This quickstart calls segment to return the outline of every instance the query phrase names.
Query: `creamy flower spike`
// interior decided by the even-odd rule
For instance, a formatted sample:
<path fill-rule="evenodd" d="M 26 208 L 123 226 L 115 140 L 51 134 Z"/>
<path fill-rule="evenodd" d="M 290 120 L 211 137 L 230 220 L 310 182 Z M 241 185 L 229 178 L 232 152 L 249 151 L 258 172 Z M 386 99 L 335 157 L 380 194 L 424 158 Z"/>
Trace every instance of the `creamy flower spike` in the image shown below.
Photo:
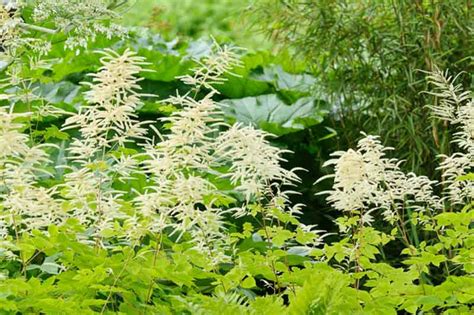
<path fill-rule="evenodd" d="M 215 46 L 211 55 L 203 60 L 193 74 L 182 77 L 182 81 L 192 87 L 190 94 L 173 96 L 164 101 L 182 109 L 161 120 L 169 124 L 169 134 L 157 134 L 158 143 L 149 142 L 145 147 L 145 158 L 143 162 L 146 173 L 150 174 L 150 186 L 147 192 L 137 197 L 135 201 L 140 214 L 151 219 L 143 221 L 154 231 L 170 226 L 179 237 L 186 232 L 191 235 L 196 249 L 209 253 L 211 266 L 229 259 L 225 253 L 230 245 L 230 241 L 224 232 L 226 228 L 223 215 L 228 212 L 236 216 L 242 216 L 251 214 L 250 205 L 260 205 L 266 217 L 272 217 L 275 211 L 284 211 L 293 214 L 299 213 L 300 204 L 290 208 L 288 195 L 293 192 L 283 190 L 284 185 L 290 185 L 299 180 L 298 176 L 292 171 L 285 170 L 280 164 L 284 161 L 281 155 L 286 152 L 270 145 L 266 139 L 269 134 L 251 127 L 238 124 L 230 126 L 224 123 L 224 115 L 219 105 L 213 100 L 213 96 L 218 93 L 214 86 L 224 80 L 221 76 L 229 71 L 238 64 L 237 57 L 231 48 Z M 215 178 L 230 188 L 225 190 L 219 189 L 211 178 Z M 196 91 L 209 92 L 204 97 L 196 99 Z M 222 205 L 222 200 L 235 205 Z M 160 214 L 160 220 L 155 221 L 156 213 Z"/>
<path fill-rule="evenodd" d="M 27 144 L 28 139 L 28 135 L 27 135 L 18 131 L 24 126 L 14 120 L 22 117 L 27 117 L 31 114 L 16 114 L 7 111 L 6 107 L 0 107 L 0 158 L 4 158 L 9 156 L 24 155 L 28 152 L 29 148 Z"/>
<path fill-rule="evenodd" d="M 59 224 L 65 217 L 65 213 L 61 212 L 60 202 L 56 197 L 56 188 L 48 189 L 36 186 L 37 181 L 40 176 L 52 176 L 43 168 L 51 163 L 45 149 L 51 145 L 41 145 L 31 146 L 29 137 L 20 131 L 25 124 L 17 122 L 32 114 L 28 113 L 18 114 L 8 110 L 4 107 L 0 107 L 0 201 L 2 205 L 0 209 L 0 225 L 10 227 L 19 233 L 36 229 L 43 229 L 54 223 Z"/>
<path fill-rule="evenodd" d="M 346 152 L 337 152 L 333 154 L 336 158 L 326 162 L 324 166 L 335 165 L 335 172 L 333 190 L 324 193 L 328 194 L 327 200 L 337 209 L 343 211 L 360 211 L 362 223 L 369 225 L 374 221 L 373 216 L 375 210 L 382 209 L 382 218 L 388 222 L 394 223 L 399 217 L 399 213 L 406 205 L 411 204 L 413 208 L 422 211 L 426 208 L 436 209 L 440 207 L 439 199 L 433 195 L 432 185 L 436 182 L 429 180 L 425 177 L 412 174 L 405 174 L 399 170 L 400 161 L 393 159 L 385 158 L 385 151 L 392 149 L 383 147 L 377 137 L 367 136 L 359 141 L 357 152 L 351 149 Z"/>
<path fill-rule="evenodd" d="M 67 207 L 71 215 L 86 225 L 94 226 L 96 237 L 106 230 L 114 228 L 117 219 L 126 220 L 133 223 L 133 217 L 120 211 L 124 192 L 113 189 L 114 178 L 122 182 L 132 179 L 134 174 L 142 173 L 135 156 L 125 154 L 117 150 L 123 147 L 125 143 L 130 142 L 134 139 L 146 139 L 145 135 L 148 130 L 143 126 L 149 122 L 139 121 L 136 112 L 136 107 L 141 105 L 140 97 L 145 95 L 138 92 L 140 90 L 138 73 L 146 70 L 141 68 L 146 64 L 143 58 L 128 50 L 120 54 L 110 50 L 105 50 L 99 53 L 103 55 L 100 60 L 102 65 L 98 73 L 91 74 L 92 83 L 83 83 L 90 89 L 84 94 L 88 104 L 80 108 L 78 113 L 66 119 L 63 130 L 78 129 L 80 136 L 73 139 L 68 150 L 69 158 L 72 164 L 66 167 L 65 183 L 62 185 L 65 198 L 69 200 Z M 136 231 L 129 231 L 126 237 L 136 239 Z"/>
<path fill-rule="evenodd" d="M 474 196 L 474 185 L 471 179 L 462 177 L 470 173 L 474 166 L 474 143 L 473 139 L 474 121 L 474 103 L 469 93 L 462 90 L 461 86 L 454 84 L 455 79 L 437 70 L 428 77 L 430 81 L 435 87 L 434 92 L 429 93 L 438 97 L 438 104 L 430 107 L 435 117 L 445 120 L 456 126 L 458 131 L 454 132 L 452 143 L 458 146 L 463 152 L 456 152 L 450 156 L 440 155 L 441 162 L 439 168 L 442 172 L 442 179 L 441 183 L 444 189 L 444 198 L 434 195 L 433 186 L 438 183 L 424 176 L 418 176 L 412 173 L 406 174 L 401 171 L 399 167 L 401 162 L 395 159 L 389 159 L 385 156 L 385 152 L 390 149 L 383 146 L 376 136 L 366 136 L 358 142 L 357 150 L 350 149 L 345 152 L 336 152 L 332 154 L 335 158 L 326 162 L 325 166 L 334 165 L 335 174 L 320 178 L 334 177 L 333 189 L 324 193 L 328 194 L 327 200 L 338 210 L 359 213 L 362 224 L 370 225 L 373 220 L 374 211 L 380 208 L 383 219 L 394 224 L 401 217 L 401 213 L 406 212 L 406 208 L 420 212 L 419 220 L 425 220 L 422 214 L 428 211 L 437 211 L 442 209 L 447 205 L 464 205 L 472 200 Z"/>
<path fill-rule="evenodd" d="M 216 94 L 217 92 L 215 85 L 221 84 L 227 80 L 222 76 L 225 74 L 235 75 L 231 71 L 233 68 L 241 65 L 241 63 L 237 48 L 228 46 L 221 47 L 214 40 L 213 52 L 202 60 L 195 60 L 198 64 L 197 68 L 193 69 L 193 74 L 179 77 L 184 83 L 193 86 L 194 91 L 198 91 L 204 88 Z"/>
<path fill-rule="evenodd" d="M 464 180 L 462 177 L 470 173 L 474 168 L 474 101 L 470 91 L 463 91 L 462 86 L 455 82 L 457 77 L 449 76 L 448 72 L 444 73 L 437 69 L 429 77 L 429 81 L 434 87 L 434 91 L 429 93 L 437 97 L 438 104 L 430 106 L 434 111 L 433 115 L 437 118 L 447 121 L 457 130 L 453 135 L 452 143 L 457 145 L 461 150 L 460 152 L 454 152 L 451 156 L 441 155 L 442 161 L 438 169 L 442 171 L 442 179 L 445 187 L 445 196 L 452 204 L 464 204 L 468 201 L 474 199 L 474 182 L 468 178 Z"/>
<path fill-rule="evenodd" d="M 109 50 L 105 50 L 101 59 L 102 66 L 97 73 L 91 75 L 93 83 L 83 83 L 91 89 L 84 94 L 89 105 L 81 107 L 79 113 L 68 118 L 63 126 L 63 130 L 74 128 L 79 128 L 82 138 L 74 140 L 70 150 L 75 160 L 82 161 L 88 161 L 104 147 L 110 148 L 116 144 L 122 145 L 134 138 L 143 138 L 147 130 L 142 126 L 147 123 L 139 121 L 135 112 L 137 107 L 142 104 L 140 97 L 144 95 L 137 92 L 141 87 L 137 84 L 140 80 L 135 76 L 142 70 L 141 66 L 146 65 L 143 58 L 128 50 L 121 55 Z"/>
<path fill-rule="evenodd" d="M 298 176 L 294 173 L 294 169 L 289 171 L 281 167 L 280 162 L 285 161 L 281 156 L 285 151 L 270 145 L 266 139 L 270 135 L 262 131 L 249 126 L 244 126 L 240 124 L 235 124 L 219 136 L 217 140 L 216 155 L 220 157 L 222 161 L 228 161 L 230 166 L 229 173 L 222 176 L 230 178 L 232 184 L 236 185 L 236 189 L 244 194 L 248 201 L 253 197 L 261 198 L 265 193 L 266 188 L 275 180 L 285 185 L 290 185 L 299 180 Z"/>

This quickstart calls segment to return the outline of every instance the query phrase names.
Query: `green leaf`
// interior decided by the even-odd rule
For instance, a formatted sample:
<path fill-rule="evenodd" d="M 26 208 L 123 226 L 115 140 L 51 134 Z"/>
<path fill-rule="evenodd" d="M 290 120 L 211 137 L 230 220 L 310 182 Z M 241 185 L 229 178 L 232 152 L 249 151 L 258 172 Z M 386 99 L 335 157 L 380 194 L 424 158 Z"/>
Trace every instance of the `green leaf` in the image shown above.
<path fill-rule="evenodd" d="M 51 125 L 51 127 L 46 128 L 44 135 L 44 139 L 47 140 L 54 138 L 62 140 L 66 140 L 69 139 L 69 134 L 62 131 L 58 129 L 59 128 L 55 125 Z"/>
<path fill-rule="evenodd" d="M 58 83 L 48 83 L 39 85 L 38 94 L 49 102 L 53 104 L 61 103 L 72 104 L 75 97 L 78 96 L 80 90 L 80 86 L 67 81 L 62 81 Z"/>
<path fill-rule="evenodd" d="M 314 87 L 316 83 L 316 79 L 312 76 L 308 74 L 292 74 L 285 71 L 283 69 L 280 65 L 276 65 L 278 66 L 265 67 L 262 73 L 253 75 L 252 77 L 258 80 L 267 82 L 271 83 L 279 90 L 290 90 L 302 92 L 307 93 Z"/>
<path fill-rule="evenodd" d="M 244 288 L 248 289 L 252 288 L 256 286 L 256 282 L 254 278 L 251 276 L 247 276 L 242 282 L 241 286 Z"/>
<path fill-rule="evenodd" d="M 59 274 L 59 272 L 61 268 L 61 266 L 55 263 L 51 262 L 46 262 L 41 265 L 40 270 L 48 274 Z"/>
<path fill-rule="evenodd" d="M 146 69 L 154 70 L 150 72 L 142 72 L 140 76 L 147 79 L 157 81 L 171 82 L 176 80 L 176 77 L 188 74 L 195 63 L 189 59 L 185 59 L 180 56 L 167 54 L 157 51 L 152 51 L 144 49 L 140 49 L 138 54 L 146 58 L 147 62 L 151 63 L 151 65 L 147 66 Z"/>
<path fill-rule="evenodd" d="M 304 129 L 322 122 L 327 111 L 324 108 L 325 102 L 309 97 L 305 97 L 300 99 L 292 105 L 287 105 L 275 94 L 268 94 L 255 97 L 248 97 L 240 99 L 228 100 L 223 101 L 223 109 L 227 117 L 245 124 L 251 124 L 264 130 L 279 136 Z"/>

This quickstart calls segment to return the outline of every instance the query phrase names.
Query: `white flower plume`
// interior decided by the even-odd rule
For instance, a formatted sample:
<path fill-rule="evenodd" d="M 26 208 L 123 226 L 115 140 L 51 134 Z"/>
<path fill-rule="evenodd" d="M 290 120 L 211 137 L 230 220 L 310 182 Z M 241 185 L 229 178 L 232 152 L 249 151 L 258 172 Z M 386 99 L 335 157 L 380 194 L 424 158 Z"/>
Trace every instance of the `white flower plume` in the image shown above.
<path fill-rule="evenodd" d="M 442 171 L 442 180 L 446 188 L 445 193 L 450 202 L 454 204 L 462 204 L 474 197 L 474 184 L 472 180 L 468 179 L 462 179 L 462 176 L 466 175 L 474 169 L 474 100 L 470 91 L 464 91 L 461 85 L 456 84 L 456 77 L 452 77 L 446 72 L 444 73 L 437 69 L 428 77 L 430 83 L 434 86 L 434 92 L 429 93 L 437 97 L 439 105 L 430 107 L 434 110 L 434 115 L 440 119 L 448 121 L 456 130 L 453 135 L 452 143 L 458 146 L 461 151 L 455 152 L 451 156 L 441 155 L 442 161 L 438 169 Z"/>
<path fill-rule="evenodd" d="M 142 126 L 148 122 L 139 122 L 135 113 L 137 106 L 142 104 L 139 98 L 144 95 L 137 92 L 140 88 L 137 82 L 141 80 L 135 76 L 142 70 L 141 66 L 146 65 L 143 58 L 128 50 L 120 55 L 108 49 L 100 53 L 104 55 L 101 59 L 102 66 L 97 73 L 91 75 L 93 83 L 83 83 L 91 89 L 85 93 L 86 100 L 90 102 L 88 106 L 83 106 L 78 113 L 67 119 L 62 130 L 74 128 L 79 128 L 82 138 L 75 140 L 70 150 L 76 160 L 88 161 L 104 147 L 109 148 L 115 145 L 122 145 L 134 138 L 143 138 L 147 130 Z"/>
<path fill-rule="evenodd" d="M 390 149 L 383 146 L 378 138 L 373 136 L 365 136 L 358 144 L 357 150 L 350 150 L 343 152 L 336 152 L 332 154 L 335 158 L 326 162 L 325 166 L 334 165 L 335 174 L 320 178 L 334 177 L 333 189 L 324 193 L 328 194 L 327 200 L 337 209 L 343 211 L 357 211 L 365 223 L 369 224 L 373 221 L 372 216 L 375 209 L 381 209 L 383 218 L 392 223 L 399 219 L 401 214 L 407 207 L 421 212 L 428 211 L 438 211 L 444 208 L 447 201 L 448 205 L 464 205 L 472 200 L 474 196 L 474 185 L 472 179 L 463 177 L 471 172 L 474 166 L 474 103 L 469 91 L 463 91 L 461 86 L 455 83 L 456 78 L 451 77 L 446 73 L 436 70 L 427 77 L 429 81 L 434 87 L 433 91 L 427 93 L 437 97 L 438 104 L 430 106 L 435 117 L 450 122 L 456 130 L 453 135 L 452 144 L 457 145 L 460 151 L 448 156 L 440 155 L 441 162 L 439 168 L 442 172 L 441 184 L 444 189 L 444 197 L 435 196 L 433 187 L 437 182 L 429 179 L 425 176 L 417 176 L 413 173 L 405 174 L 398 168 L 401 162 L 395 159 L 390 159 L 385 156 L 385 152 Z"/>
<path fill-rule="evenodd" d="M 17 231 L 30 231 L 34 229 L 42 229 L 53 223 L 59 223 L 65 217 L 61 210 L 59 201 L 54 197 L 56 193 L 56 188 L 47 189 L 38 186 L 37 182 L 40 176 L 51 176 L 43 167 L 51 163 L 45 150 L 48 145 L 42 145 L 30 146 L 30 140 L 28 136 L 20 131 L 24 127 L 23 123 L 19 123 L 18 120 L 29 116 L 30 112 L 19 114 L 8 111 L 5 107 L 0 107 L 0 199 L 2 207 L 0 207 L 0 225 L 9 226 Z"/>

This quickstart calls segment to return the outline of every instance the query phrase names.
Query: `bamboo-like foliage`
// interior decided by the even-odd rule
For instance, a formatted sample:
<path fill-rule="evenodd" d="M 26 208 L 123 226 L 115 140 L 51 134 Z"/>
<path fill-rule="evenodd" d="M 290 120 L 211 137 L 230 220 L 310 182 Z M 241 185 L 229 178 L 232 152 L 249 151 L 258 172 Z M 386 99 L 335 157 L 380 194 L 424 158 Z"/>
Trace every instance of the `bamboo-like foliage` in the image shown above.
<path fill-rule="evenodd" d="M 402 151 L 400 158 L 406 160 L 403 169 L 434 175 L 436 171 L 429 161 L 437 154 L 450 152 L 448 131 L 445 126 L 429 119 L 429 113 L 425 107 L 427 95 L 418 92 L 428 89 L 423 71 L 433 71 L 437 66 L 443 69 L 450 69 L 452 73 L 473 72 L 472 59 L 474 48 L 472 37 L 474 10 L 471 1 L 436 1 L 372 0 L 354 1 L 312 0 L 308 1 L 292 0 L 255 2 L 256 22 L 267 35 L 291 49 L 295 55 L 303 58 L 319 79 L 314 89 L 335 108 L 331 124 L 339 133 L 340 147 L 355 146 L 360 131 L 381 135 L 383 143 Z M 457 82 L 465 87 L 469 86 L 471 79 L 468 75 L 461 75 Z"/>

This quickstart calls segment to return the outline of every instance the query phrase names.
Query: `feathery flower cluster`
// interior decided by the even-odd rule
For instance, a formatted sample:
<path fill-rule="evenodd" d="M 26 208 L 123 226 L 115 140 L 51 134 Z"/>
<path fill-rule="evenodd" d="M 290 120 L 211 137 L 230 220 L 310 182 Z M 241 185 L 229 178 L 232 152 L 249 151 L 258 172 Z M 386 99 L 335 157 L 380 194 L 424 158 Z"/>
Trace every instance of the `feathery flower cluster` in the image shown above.
<path fill-rule="evenodd" d="M 217 189 L 205 176 L 211 172 L 214 158 L 212 154 L 213 141 L 212 134 L 217 132 L 216 125 L 221 121 L 217 116 L 217 106 L 209 96 L 196 100 L 187 96 L 177 96 L 167 99 L 167 102 L 181 106 L 182 110 L 175 113 L 170 117 L 161 120 L 170 124 L 170 133 L 163 136 L 159 135 L 161 141 L 157 143 L 151 142 L 145 146 L 145 153 L 146 159 L 143 163 L 146 173 L 150 175 L 151 184 L 148 191 L 137 198 L 138 207 L 142 216 L 150 216 L 149 229 L 161 232 L 164 227 L 171 226 L 176 233 L 190 232 L 193 236 L 194 241 L 201 247 L 212 239 L 217 239 L 212 243 L 213 247 L 220 243 L 225 237 L 221 229 L 219 209 L 213 206 L 214 201 L 208 199 L 218 195 Z M 203 222 L 218 229 L 206 229 Z M 154 213 L 159 212 L 159 217 Z M 210 222 L 211 218 L 216 222 Z M 208 234 L 213 231 L 212 235 Z"/>
<path fill-rule="evenodd" d="M 23 124 L 16 121 L 30 115 L 29 113 L 19 114 L 13 113 L 4 107 L 0 107 L 0 199 L 2 206 L 0 210 L 0 226 L 9 226 L 19 232 L 43 228 L 55 223 L 60 223 L 64 217 L 59 202 L 55 199 L 56 188 L 48 189 L 35 186 L 39 176 L 51 176 L 44 169 L 45 165 L 50 164 L 49 156 L 45 150 L 46 145 L 28 146 L 29 137 L 21 132 Z"/>
<path fill-rule="evenodd" d="M 82 139 L 76 139 L 70 149 L 76 160 L 88 161 L 104 148 L 110 148 L 115 145 L 120 146 L 134 138 L 142 138 L 147 130 L 142 126 L 147 122 L 139 122 L 135 113 L 136 107 L 141 104 L 140 95 L 135 91 L 141 89 L 137 83 L 141 80 L 135 77 L 142 70 L 141 66 L 146 64 L 143 58 L 128 50 L 121 55 L 109 50 L 105 50 L 101 59 L 102 66 L 97 74 L 91 74 L 93 83 L 83 83 L 91 88 L 84 96 L 90 105 L 82 107 L 79 112 L 66 120 L 63 129 L 80 128 Z"/>
<path fill-rule="evenodd" d="M 462 86 L 455 82 L 457 77 L 453 77 L 436 69 L 428 78 L 430 83 L 434 86 L 433 92 L 428 93 L 437 97 L 438 105 L 431 106 L 434 116 L 440 119 L 447 121 L 454 126 L 457 130 L 453 135 L 452 143 L 456 144 L 464 152 L 456 152 L 450 156 L 441 155 L 442 161 L 439 167 L 443 174 L 443 183 L 446 187 L 446 192 L 447 197 L 452 204 L 463 204 L 474 198 L 474 184 L 472 180 L 468 179 L 462 179 L 462 176 L 467 174 L 473 170 L 474 166 L 474 101 L 470 91 L 463 91 Z"/>
<path fill-rule="evenodd" d="M 367 136 L 359 141 L 357 152 L 351 149 L 345 152 L 336 152 L 331 155 L 337 157 L 326 162 L 323 166 L 335 165 L 335 174 L 326 176 L 320 179 L 334 177 L 333 190 L 321 193 L 329 193 L 327 200 L 337 209 L 343 211 L 358 211 L 364 223 L 369 224 L 373 221 L 372 212 L 381 208 L 384 220 L 393 223 L 399 218 L 400 210 L 408 204 L 420 210 L 437 208 L 441 207 L 440 200 L 432 194 L 434 182 L 423 176 L 417 176 L 413 174 L 404 174 L 399 168 L 400 161 L 393 159 L 385 158 L 385 152 L 390 149 L 383 146 L 378 138 L 374 136 Z"/>
<path fill-rule="evenodd" d="M 191 235 L 196 248 L 209 254 L 212 266 L 229 258 L 225 253 L 230 241 L 225 231 L 223 216 L 228 212 L 238 216 L 249 214 L 249 210 L 245 207 L 228 207 L 232 203 L 236 203 L 239 198 L 253 204 L 261 204 L 263 209 L 278 208 L 281 212 L 288 209 L 288 193 L 281 189 L 282 185 L 288 185 L 298 180 L 294 172 L 285 170 L 280 165 L 284 151 L 271 146 L 266 140 L 268 134 L 239 124 L 230 127 L 223 122 L 223 113 L 212 97 L 219 92 L 212 86 L 223 81 L 222 76 L 238 64 L 237 57 L 231 49 L 218 47 L 213 50 L 217 52 L 200 63 L 201 67 L 195 70 L 194 75 L 185 76 L 181 78 L 184 83 L 189 84 L 197 91 L 205 88 L 210 92 L 199 100 L 188 95 L 171 97 L 165 101 L 183 109 L 162 120 L 170 126 L 168 134 L 159 135 L 160 142 L 146 144 L 145 149 L 146 159 L 143 163 L 152 183 L 147 192 L 134 199 L 142 216 L 155 217 L 147 221 L 151 230 L 158 231 L 166 226 L 172 227 L 175 232 L 181 234 L 186 232 Z M 216 187 L 216 182 L 228 182 L 232 188 L 226 191 Z M 299 208 L 294 206 L 289 212 L 297 213 Z"/>
<path fill-rule="evenodd" d="M 105 51 L 100 70 L 93 78 L 85 95 L 89 104 L 81 108 L 79 112 L 66 120 L 63 129 L 79 128 L 80 137 L 73 140 L 69 150 L 73 163 L 65 177 L 62 192 L 68 212 L 88 226 L 93 226 L 97 236 L 107 229 L 113 229 L 119 218 L 129 240 L 136 239 L 148 231 L 163 233 L 165 228 L 170 228 L 178 234 L 189 233 L 197 249 L 208 251 L 213 265 L 227 258 L 223 248 L 230 242 L 224 228 L 223 214 L 231 210 L 221 206 L 235 198 L 231 195 L 244 189 L 228 192 L 219 191 L 211 177 L 224 179 L 232 176 L 220 170 L 224 167 L 234 170 L 241 176 L 232 182 L 235 186 L 249 184 L 249 189 L 266 184 L 276 181 L 290 182 L 297 179 L 296 175 L 279 167 L 280 151 L 271 147 L 264 139 L 265 134 L 239 126 L 230 128 L 223 123 L 223 114 L 211 97 L 217 92 L 213 90 L 201 99 L 177 95 L 165 101 L 183 108 L 162 121 L 170 125 L 169 134 L 159 135 L 157 143 L 145 136 L 146 130 L 136 118 L 135 110 L 140 103 L 139 85 L 136 76 L 145 64 L 143 59 L 128 51 L 120 55 L 111 51 Z M 135 206 L 132 212 L 124 213 L 120 211 L 124 193 L 111 188 L 115 177 L 124 182 L 133 179 L 134 174 L 146 175 L 148 186 L 145 192 L 136 194 L 132 201 Z M 139 138 L 149 142 L 144 145 L 144 153 L 133 155 L 122 154 L 119 149 L 133 138 Z M 238 151 L 247 147 L 244 153 L 228 155 L 228 150 Z M 219 135 L 221 126 L 230 130 Z M 252 160 L 251 156 L 258 156 L 260 160 Z"/>
<path fill-rule="evenodd" d="M 186 84 L 193 86 L 195 90 L 200 90 L 204 88 L 213 92 L 216 93 L 217 91 L 214 86 L 225 82 L 227 80 L 222 75 L 227 74 L 233 75 L 230 71 L 234 68 L 240 66 L 241 62 L 238 54 L 239 50 L 235 47 L 225 46 L 222 47 L 215 42 L 214 41 L 213 49 L 210 55 L 201 60 L 195 60 L 199 66 L 193 70 L 193 75 L 186 75 L 179 78 Z"/>
<path fill-rule="evenodd" d="M 269 134 L 241 124 L 227 125 L 220 107 L 213 98 L 218 91 L 212 86 L 224 81 L 220 77 L 238 64 L 237 57 L 229 48 L 214 47 L 215 55 L 204 60 L 194 76 L 182 77 L 183 82 L 191 84 L 195 91 L 207 90 L 208 94 L 200 98 L 177 95 L 164 101 L 182 108 L 163 120 L 169 131 L 161 135 L 151 124 L 157 135 L 150 139 L 144 124 L 137 117 L 136 111 L 141 97 L 138 74 L 146 64 L 143 58 L 128 50 L 121 54 L 108 50 L 103 51 L 102 66 L 92 77 L 92 83 L 84 83 L 88 90 L 84 95 L 87 103 L 65 120 L 62 130 L 77 129 L 68 148 L 67 165 L 57 166 L 64 169 L 63 182 L 50 189 L 36 187 L 35 177 L 41 174 L 49 176 L 38 167 L 49 163 L 48 155 L 42 146 L 28 147 L 29 137 L 18 130 L 24 126 L 13 121 L 20 116 L 2 111 L 0 117 L 0 170 L 3 181 L 0 198 L 3 206 L 0 227 L 0 234 L 4 235 L 5 226 L 20 225 L 29 229 L 40 228 L 72 217 L 88 228 L 86 233 L 77 236 L 84 242 L 93 242 L 102 246 L 109 246 L 107 234 L 133 243 L 149 232 L 161 234 L 169 231 L 180 240 L 189 238 L 195 249 L 209 254 L 209 268 L 230 259 L 232 239 L 226 229 L 226 214 L 237 216 L 256 215 L 255 209 L 268 221 L 285 213 L 290 216 L 300 213 L 300 205 L 290 206 L 289 195 L 295 192 L 284 189 L 300 180 L 293 170 L 285 170 L 281 165 L 285 151 L 272 146 L 267 140 Z M 133 183 L 139 177 L 144 188 L 118 190 L 118 183 Z M 144 149 L 138 153 L 124 147 L 137 138 Z"/>
<path fill-rule="evenodd" d="M 294 172 L 296 170 L 287 170 L 281 167 L 280 163 L 285 161 L 280 155 L 287 152 L 270 145 L 266 139 L 270 135 L 263 131 L 255 129 L 250 126 L 244 126 L 237 123 L 217 137 L 216 155 L 226 162 L 230 165 L 229 172 L 223 176 L 228 177 L 237 190 L 243 193 L 248 201 L 253 196 L 261 198 L 266 190 L 273 181 L 277 181 L 284 185 L 290 185 L 300 180 Z"/>
<path fill-rule="evenodd" d="M 401 211 L 408 208 L 421 212 L 442 210 L 444 206 L 444 202 L 449 201 L 450 205 L 465 204 L 471 201 L 474 196 L 473 180 L 461 178 L 472 170 L 474 165 L 474 144 L 473 140 L 474 118 L 474 103 L 468 92 L 463 92 L 459 85 L 454 85 L 455 78 L 450 77 L 437 70 L 428 77 L 431 83 L 435 86 L 435 90 L 429 93 L 438 97 L 438 105 L 431 106 L 434 115 L 439 118 L 450 122 L 458 127 L 458 131 L 454 133 L 452 143 L 457 145 L 466 152 L 457 152 L 450 156 L 439 156 L 443 159 L 439 167 L 443 172 L 442 183 L 445 190 L 446 197 L 441 198 L 433 193 L 433 185 L 437 183 L 424 176 L 417 176 L 412 173 L 406 174 L 399 170 L 400 160 L 385 158 L 385 152 L 390 149 L 383 146 L 376 136 L 367 136 L 359 141 L 357 149 L 332 153 L 336 158 L 326 161 L 325 166 L 334 165 L 336 174 L 320 178 L 334 177 L 333 190 L 325 192 L 329 195 L 327 199 L 337 210 L 359 213 L 363 223 L 370 225 L 373 220 L 372 215 L 374 211 L 381 210 L 384 220 L 393 223 L 399 219 Z"/>
<path fill-rule="evenodd" d="M 16 1 L 10 1 L 5 4 L 0 4 L 0 43 L 4 51 L 10 50 L 14 50 L 22 44 L 25 44 L 20 40 L 21 32 L 19 26 L 22 21 L 19 15 L 18 10 L 20 6 Z"/>
<path fill-rule="evenodd" d="M 101 59 L 102 66 L 97 74 L 92 74 L 92 83 L 83 83 L 91 89 L 85 93 L 85 97 L 89 104 L 80 108 L 78 113 L 66 119 L 63 130 L 78 128 L 81 136 L 74 139 L 68 149 L 73 165 L 66 167 L 71 171 L 65 175 L 64 192 L 64 197 L 69 200 L 68 206 L 73 215 L 82 222 L 88 224 L 94 223 L 99 232 L 111 227 L 116 219 L 127 217 L 120 212 L 120 196 L 124 193 L 112 189 L 113 178 L 117 177 L 122 182 L 130 179 L 133 173 L 138 172 L 138 164 L 134 158 L 116 151 L 126 143 L 138 138 L 145 138 L 146 129 L 142 126 L 147 122 L 140 122 L 135 113 L 136 107 L 141 104 L 137 74 L 142 70 L 141 66 L 146 65 L 143 58 L 128 50 L 121 55 L 110 50 L 105 50 Z"/>
<path fill-rule="evenodd" d="M 100 0 L 64 0 L 60 1 L 50 0 L 40 0 L 36 5 L 33 11 L 33 19 L 37 22 L 42 22 L 52 20 L 56 28 L 60 31 L 67 33 L 68 37 L 65 44 L 67 48 L 74 49 L 78 47 L 82 47 L 86 48 L 88 39 L 94 41 L 98 34 L 104 34 L 108 38 L 115 36 L 125 36 L 126 32 L 124 28 L 116 24 L 111 23 L 107 26 L 102 23 L 105 20 L 117 19 L 118 15 L 108 7 L 108 1 Z"/>

